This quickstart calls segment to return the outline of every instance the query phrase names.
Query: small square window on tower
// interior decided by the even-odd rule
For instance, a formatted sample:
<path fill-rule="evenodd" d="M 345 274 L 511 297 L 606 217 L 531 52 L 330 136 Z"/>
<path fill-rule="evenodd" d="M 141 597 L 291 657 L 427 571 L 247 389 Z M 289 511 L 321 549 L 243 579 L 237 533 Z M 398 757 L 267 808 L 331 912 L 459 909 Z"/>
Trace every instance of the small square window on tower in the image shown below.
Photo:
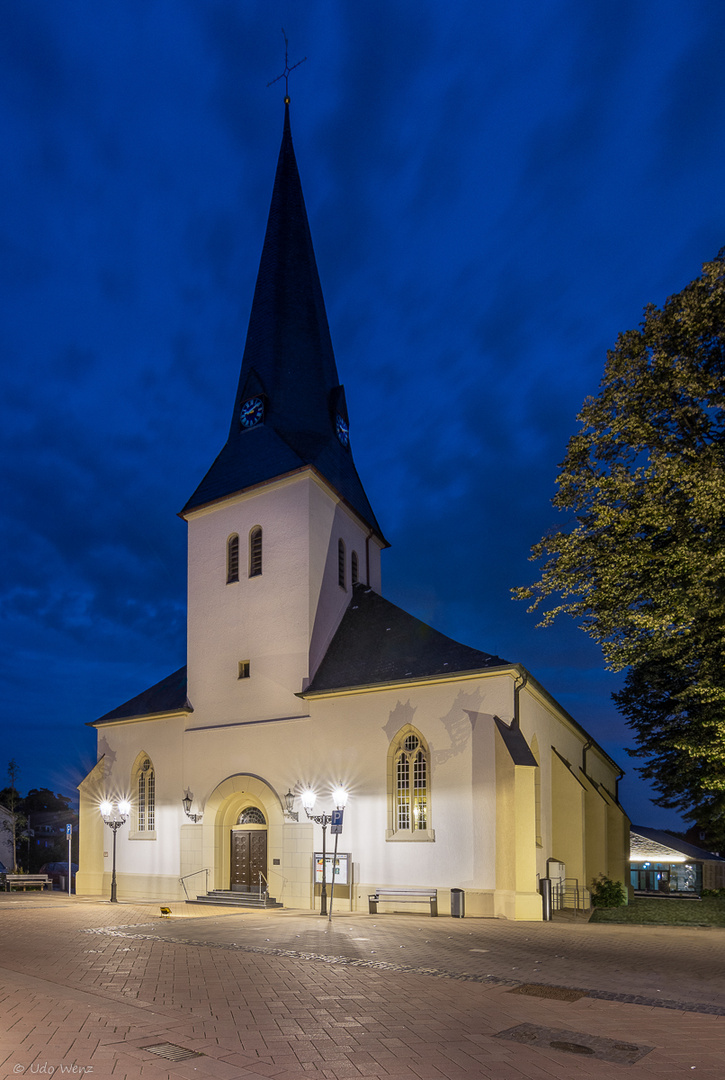
<path fill-rule="evenodd" d="M 250 677 L 250 661 L 245 661 L 239 662 L 238 667 L 238 679 L 245 679 Z"/>

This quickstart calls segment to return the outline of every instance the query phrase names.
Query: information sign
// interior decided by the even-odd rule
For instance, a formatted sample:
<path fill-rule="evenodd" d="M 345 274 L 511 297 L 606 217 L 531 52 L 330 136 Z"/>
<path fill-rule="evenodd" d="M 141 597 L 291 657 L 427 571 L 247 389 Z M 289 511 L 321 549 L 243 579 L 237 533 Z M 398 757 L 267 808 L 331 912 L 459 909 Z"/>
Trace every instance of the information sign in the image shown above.
<path fill-rule="evenodd" d="M 336 885 L 349 885 L 349 877 L 350 853 L 338 853 L 335 866 L 334 881 Z M 322 852 L 314 853 L 315 884 L 320 884 L 322 880 Z M 325 859 L 325 880 L 328 885 L 332 883 L 334 855 L 327 853 Z"/>

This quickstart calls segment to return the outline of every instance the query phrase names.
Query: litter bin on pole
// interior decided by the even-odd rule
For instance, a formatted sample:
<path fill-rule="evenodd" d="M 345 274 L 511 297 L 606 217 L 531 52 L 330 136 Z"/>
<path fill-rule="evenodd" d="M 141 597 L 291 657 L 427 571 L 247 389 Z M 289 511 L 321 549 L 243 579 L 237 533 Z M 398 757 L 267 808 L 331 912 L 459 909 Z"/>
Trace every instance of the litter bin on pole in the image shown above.
<path fill-rule="evenodd" d="M 463 918 L 465 914 L 465 894 L 463 890 L 459 888 L 453 888 L 451 891 L 451 916 L 455 918 Z"/>

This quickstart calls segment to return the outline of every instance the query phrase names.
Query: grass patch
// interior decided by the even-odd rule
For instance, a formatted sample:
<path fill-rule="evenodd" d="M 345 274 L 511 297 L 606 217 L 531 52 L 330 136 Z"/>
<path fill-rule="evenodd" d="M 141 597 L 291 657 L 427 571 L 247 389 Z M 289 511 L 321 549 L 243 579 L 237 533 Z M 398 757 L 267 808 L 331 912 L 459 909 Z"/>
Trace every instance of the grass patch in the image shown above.
<path fill-rule="evenodd" d="M 706 897 L 698 901 L 673 898 L 654 899 L 646 898 L 635 898 L 629 905 L 615 908 L 594 908 L 590 922 L 597 923 L 640 924 L 684 926 L 725 926 L 725 901 L 721 898 Z"/>

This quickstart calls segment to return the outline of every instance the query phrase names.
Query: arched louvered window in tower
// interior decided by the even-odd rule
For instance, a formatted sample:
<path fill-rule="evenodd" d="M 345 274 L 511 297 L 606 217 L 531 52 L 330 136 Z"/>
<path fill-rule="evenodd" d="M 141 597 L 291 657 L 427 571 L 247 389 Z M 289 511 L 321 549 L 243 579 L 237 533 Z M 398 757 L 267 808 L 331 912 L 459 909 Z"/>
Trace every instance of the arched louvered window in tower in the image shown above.
<path fill-rule="evenodd" d="M 338 581 L 339 585 L 342 589 L 346 589 L 345 555 L 345 545 L 343 540 L 339 538 L 338 545 Z"/>
<path fill-rule="evenodd" d="M 351 555 L 351 579 L 352 585 L 357 584 L 359 579 L 358 558 L 357 552 L 353 551 Z"/>
<path fill-rule="evenodd" d="M 227 583 L 239 582 L 239 538 L 236 533 L 228 538 L 227 545 Z"/>
<path fill-rule="evenodd" d="M 262 530 L 261 526 L 256 526 L 250 531 L 249 538 L 249 577 L 262 576 Z"/>
<path fill-rule="evenodd" d="M 430 757 L 428 748 L 421 734 L 408 724 L 396 737 L 391 744 L 389 755 L 389 827 L 387 839 L 409 839 L 434 840 L 434 834 L 431 826 L 430 803 Z"/>

